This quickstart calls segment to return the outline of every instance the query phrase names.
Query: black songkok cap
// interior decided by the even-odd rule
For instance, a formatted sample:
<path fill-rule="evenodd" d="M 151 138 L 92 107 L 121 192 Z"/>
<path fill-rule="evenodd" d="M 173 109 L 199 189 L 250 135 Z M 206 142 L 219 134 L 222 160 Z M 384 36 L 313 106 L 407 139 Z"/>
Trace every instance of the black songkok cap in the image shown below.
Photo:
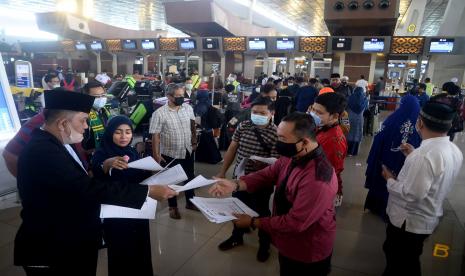
<path fill-rule="evenodd" d="M 332 73 L 330 77 L 331 78 L 340 78 L 340 74 L 338 73 Z"/>
<path fill-rule="evenodd" d="M 44 90 L 45 103 L 46 109 L 65 110 L 89 113 L 93 105 L 95 98 L 86 94 L 83 94 L 75 92 L 55 90 Z"/>
<path fill-rule="evenodd" d="M 433 123 L 447 126 L 451 124 L 453 120 L 456 115 L 456 111 L 450 106 L 446 104 L 432 101 L 428 101 L 423 107 L 420 112 L 421 117 Z"/>

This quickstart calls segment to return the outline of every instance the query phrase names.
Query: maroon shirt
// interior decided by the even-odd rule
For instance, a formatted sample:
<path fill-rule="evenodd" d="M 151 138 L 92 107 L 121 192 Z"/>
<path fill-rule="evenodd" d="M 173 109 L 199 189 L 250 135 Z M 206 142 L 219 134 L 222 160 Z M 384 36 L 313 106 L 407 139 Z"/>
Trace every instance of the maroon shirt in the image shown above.
<path fill-rule="evenodd" d="M 271 235 L 273 244 L 277 247 L 280 254 L 294 260 L 307 263 L 317 262 L 323 260 L 332 254 L 336 230 L 335 212 L 333 203 L 338 189 L 337 178 L 333 168 L 329 182 L 320 181 L 316 174 L 316 162 L 313 158 L 307 163 L 294 168 L 288 178 L 286 190 L 286 198 L 293 205 L 288 213 L 280 216 L 276 216 L 276 202 L 273 203 L 273 217 L 260 218 L 260 228 Z M 247 191 L 252 193 L 272 185 L 280 185 L 285 178 L 292 160 L 286 157 L 281 157 L 276 163 L 264 169 L 240 178 L 247 184 Z"/>

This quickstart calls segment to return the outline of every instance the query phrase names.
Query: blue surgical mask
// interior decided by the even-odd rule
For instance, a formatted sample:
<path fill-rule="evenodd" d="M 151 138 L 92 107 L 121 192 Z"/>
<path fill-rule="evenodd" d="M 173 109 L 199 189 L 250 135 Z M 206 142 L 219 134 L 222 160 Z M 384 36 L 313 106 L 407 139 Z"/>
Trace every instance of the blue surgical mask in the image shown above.
<path fill-rule="evenodd" d="M 270 119 L 268 116 L 259 115 L 255 114 L 251 114 L 251 120 L 255 125 L 262 126 L 267 125 L 269 123 Z"/>
<path fill-rule="evenodd" d="M 317 127 L 318 127 L 322 126 L 321 122 L 321 118 L 315 113 L 312 110 L 311 112 L 307 112 L 307 114 L 311 115 L 314 120 Z"/>

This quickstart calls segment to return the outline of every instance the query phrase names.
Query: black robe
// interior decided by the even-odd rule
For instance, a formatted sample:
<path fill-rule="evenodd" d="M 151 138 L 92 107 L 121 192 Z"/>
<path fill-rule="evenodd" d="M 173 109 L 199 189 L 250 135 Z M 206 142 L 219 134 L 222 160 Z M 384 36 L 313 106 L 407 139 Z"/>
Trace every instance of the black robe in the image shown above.
<path fill-rule="evenodd" d="M 124 182 L 102 182 L 91 179 L 77 162 L 73 158 L 59 140 L 49 133 L 39 129 L 35 129 L 30 141 L 24 149 L 18 160 L 18 171 L 17 182 L 23 208 L 21 212 L 22 222 L 15 239 L 14 264 L 21 266 L 50 266 L 57 274 L 68 275 L 95 275 L 96 271 L 98 246 L 101 242 L 100 204 L 110 204 L 136 208 L 141 208 L 146 198 L 148 190 L 147 186 L 135 185 Z"/>

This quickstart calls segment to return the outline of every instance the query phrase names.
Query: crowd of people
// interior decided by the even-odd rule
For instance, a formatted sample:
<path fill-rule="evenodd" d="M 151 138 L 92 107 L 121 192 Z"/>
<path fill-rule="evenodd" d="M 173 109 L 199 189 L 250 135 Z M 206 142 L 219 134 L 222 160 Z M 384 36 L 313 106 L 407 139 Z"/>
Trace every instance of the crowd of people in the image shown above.
<path fill-rule="evenodd" d="M 184 72 L 185 76 L 167 79 L 163 90 L 168 101 L 152 113 L 149 126 L 151 151 L 147 153 L 163 166 L 182 166 L 190 182 L 195 176 L 194 161 L 218 164 L 217 181 L 208 191 L 213 196 L 235 196 L 258 213 L 258 218 L 238 213 L 231 236 L 218 245 L 220 251 L 230 250 L 244 244 L 243 233 L 258 229 L 259 245 L 256 257 L 259 262 L 268 261 L 272 243 L 279 251 L 280 275 L 327 275 L 330 271 L 336 231 L 335 212 L 342 205 L 344 160 L 358 154 L 363 135 L 364 114 L 369 106 L 368 84 L 363 75 L 351 86 L 348 77 L 335 73 L 328 79 L 285 76 L 275 73 L 271 76 L 261 75 L 249 96 L 243 97 L 238 74 L 230 74 L 219 88 L 219 96 L 209 91 L 212 83 L 202 82 L 196 71 L 189 76 Z M 148 197 L 158 200 L 168 200 L 169 217 L 176 220 L 183 219 L 176 199 L 178 193 L 164 185 L 138 185 L 151 174 L 128 167 L 128 163 L 140 159 L 143 155 L 134 148 L 135 133 L 132 121 L 125 115 L 112 115 L 106 108 L 106 84 L 104 76 L 91 80 L 80 89 L 81 93 L 70 92 L 73 81 L 51 71 L 44 78 L 44 109 L 25 124 L 4 150 L 3 156 L 10 172 L 17 177 L 18 189 L 22 204 L 22 222 L 15 241 L 15 264 L 23 267 L 28 275 L 95 275 L 98 249 L 107 246 L 109 275 L 153 275 L 149 223 L 147 219 L 99 219 L 100 204 L 111 204 L 140 209 Z M 463 130 L 463 100 L 458 86 L 447 82 L 443 87 L 444 93 L 430 97 L 427 84 L 418 84 L 409 94 L 402 97 L 399 108 L 387 117 L 373 141 L 367 162 L 365 187 L 369 190 L 364 207 L 387 222 L 386 240 L 383 247 L 387 263 L 384 275 L 421 275 L 419 259 L 424 241 L 436 228 L 442 213 L 443 201 L 455 182 L 463 160 L 462 152 L 451 142 L 455 133 Z M 197 212 L 197 207 L 189 201 L 195 194 L 193 189 L 185 192 L 187 210 Z M 254 155 L 267 158 L 274 156 L 277 160 L 272 166 L 249 158 Z M 232 180 L 225 179 L 232 165 L 234 169 Z M 270 211 L 269 202 L 274 190 L 273 206 Z M 222 157 L 220 149 L 226 150 Z"/>

